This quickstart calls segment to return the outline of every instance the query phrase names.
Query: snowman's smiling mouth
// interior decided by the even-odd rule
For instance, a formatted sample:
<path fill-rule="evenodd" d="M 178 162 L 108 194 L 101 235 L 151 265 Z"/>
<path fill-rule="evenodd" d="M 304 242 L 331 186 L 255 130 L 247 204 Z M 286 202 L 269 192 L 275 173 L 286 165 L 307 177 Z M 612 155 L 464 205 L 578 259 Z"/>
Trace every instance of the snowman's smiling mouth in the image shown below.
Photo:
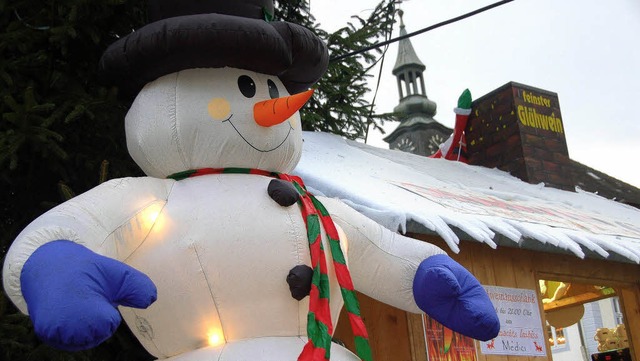
<path fill-rule="evenodd" d="M 287 133 L 283 140 L 277 145 L 274 147 L 270 149 L 260 149 L 255 146 L 245 138 L 242 134 L 236 127 L 231 120 L 231 119 L 233 115 L 232 113 L 227 119 L 222 121 L 222 123 L 227 122 L 231 125 L 236 132 L 248 145 L 254 149 L 259 152 L 264 152 L 264 153 L 273 151 L 277 149 L 285 143 L 285 142 L 288 138 L 290 134 L 292 129 L 293 129 L 289 123 L 289 128 Z"/>

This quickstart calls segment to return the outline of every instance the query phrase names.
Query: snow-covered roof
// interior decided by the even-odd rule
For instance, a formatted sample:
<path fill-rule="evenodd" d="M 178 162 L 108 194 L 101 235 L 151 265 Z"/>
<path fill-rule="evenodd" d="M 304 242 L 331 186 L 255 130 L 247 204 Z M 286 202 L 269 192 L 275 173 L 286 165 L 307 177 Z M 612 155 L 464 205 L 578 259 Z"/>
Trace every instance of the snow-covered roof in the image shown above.
<path fill-rule="evenodd" d="M 454 252 L 459 252 L 459 237 L 485 243 L 494 248 L 501 245 L 556 252 L 570 252 L 581 258 L 598 257 L 627 262 L 640 263 L 640 210 L 584 191 L 572 192 L 526 183 L 502 171 L 445 160 L 428 158 L 398 151 L 377 148 L 326 133 L 305 132 L 302 158 L 294 173 L 302 177 L 308 189 L 317 194 L 339 198 L 357 210 L 394 231 L 439 234 Z"/>

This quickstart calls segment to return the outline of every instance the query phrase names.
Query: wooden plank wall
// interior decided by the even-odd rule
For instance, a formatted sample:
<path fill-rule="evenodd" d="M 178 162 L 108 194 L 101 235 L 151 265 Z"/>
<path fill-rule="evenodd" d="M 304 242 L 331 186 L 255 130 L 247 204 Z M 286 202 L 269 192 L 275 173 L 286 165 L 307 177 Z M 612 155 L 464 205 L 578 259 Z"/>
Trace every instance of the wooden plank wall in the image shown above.
<path fill-rule="evenodd" d="M 504 247 L 499 253 L 487 246 L 483 246 L 477 247 L 479 244 L 463 243 L 460 254 L 451 256 L 464 266 L 477 277 L 481 284 L 517 288 L 530 289 L 537 290 L 539 286 L 535 276 L 535 271 L 532 257 L 524 258 L 519 256 L 517 250 Z M 509 361 L 529 361 L 540 360 L 540 357 L 526 356 L 508 356 L 486 355 L 478 352 L 478 357 L 479 361 L 492 361 L 496 360 Z M 550 348 L 547 345 L 547 358 L 551 360 Z M 540 302 L 540 315 L 544 313 Z M 545 330 L 542 323 L 540 327 Z"/>
<path fill-rule="evenodd" d="M 538 279 L 547 279 L 598 284 L 614 287 L 620 298 L 625 315 L 626 327 L 631 345 L 631 353 L 634 361 L 640 361 L 640 266 L 630 264 L 587 259 L 583 260 L 571 255 L 552 254 L 499 246 L 495 251 L 486 245 L 463 241 L 460 245 L 461 253 L 450 255 L 474 274 L 482 284 L 517 288 L 538 289 Z M 375 361 L 427 361 L 426 351 L 421 316 L 407 313 L 359 294 L 362 314 L 369 331 L 373 354 Z M 334 337 L 344 342 L 349 349 L 354 350 L 349 321 L 342 312 Z M 546 358 L 536 357 L 485 355 L 478 352 L 478 361 L 540 361 Z M 447 246 L 438 238 L 414 234 L 410 237 L 422 239 L 448 250 Z M 547 343 L 547 359 L 552 360 L 550 348 Z M 545 323 L 544 312 L 540 303 L 540 313 Z"/>
<path fill-rule="evenodd" d="M 377 301 L 360 293 L 357 294 L 361 310 L 361 314 L 369 333 L 369 340 L 372 347 L 372 356 L 375 361 L 422 361 L 427 359 L 414 360 L 412 354 L 412 343 L 414 339 L 409 332 L 409 325 L 406 312 Z M 348 318 L 344 309 L 340 316 L 334 335 L 334 340 L 338 340 L 345 344 L 346 347 L 354 352 L 355 348 Z"/>

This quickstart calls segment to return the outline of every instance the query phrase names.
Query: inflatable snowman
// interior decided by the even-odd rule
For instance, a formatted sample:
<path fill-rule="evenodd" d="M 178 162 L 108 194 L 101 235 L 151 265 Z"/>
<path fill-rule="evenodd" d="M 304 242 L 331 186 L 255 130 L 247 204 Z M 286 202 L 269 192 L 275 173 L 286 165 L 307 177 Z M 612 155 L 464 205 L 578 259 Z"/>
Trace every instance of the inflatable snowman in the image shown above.
<path fill-rule="evenodd" d="M 337 200 L 308 195 L 301 180 L 287 175 L 297 165 L 303 144 L 298 110 L 312 94 L 306 90 L 324 74 L 328 57 L 325 45 L 312 32 L 295 24 L 269 21 L 273 8 L 272 0 L 203 0 L 180 1 L 158 0 L 149 3 L 151 23 L 112 45 L 101 59 L 101 70 L 123 90 L 137 95 L 125 120 L 129 152 L 148 177 L 111 180 L 47 212 L 22 231 L 7 254 L 3 272 L 5 290 L 20 310 L 29 314 L 41 340 L 65 351 L 92 348 L 111 336 L 123 318 L 148 352 L 163 360 L 371 360 L 366 331 L 360 318 L 354 289 L 386 303 L 411 312 L 426 312 L 451 329 L 478 339 L 491 339 L 500 329 L 493 307 L 476 279 L 435 246 L 394 234 Z M 343 302 L 355 334 L 359 356 L 330 341 Z"/>

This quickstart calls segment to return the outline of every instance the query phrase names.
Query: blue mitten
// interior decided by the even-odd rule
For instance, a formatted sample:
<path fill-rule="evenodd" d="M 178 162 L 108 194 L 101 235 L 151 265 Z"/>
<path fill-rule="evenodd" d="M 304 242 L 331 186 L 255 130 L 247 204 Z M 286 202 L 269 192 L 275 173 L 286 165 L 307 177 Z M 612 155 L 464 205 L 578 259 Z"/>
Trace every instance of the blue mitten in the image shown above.
<path fill-rule="evenodd" d="M 450 329 L 457 332 L 476 339 L 484 341 L 495 338 L 499 334 L 500 324 L 495 309 L 486 292 L 474 276 L 458 263 L 446 255 L 435 255 L 426 259 L 420 264 L 415 276 L 413 284 L 414 297 L 418 306 L 431 317 Z"/>
<path fill-rule="evenodd" d="M 106 340 L 114 333 L 122 320 L 117 308 L 120 305 L 139 308 L 146 308 L 156 300 L 157 294 L 156 287 L 148 277 L 139 271 L 119 261 L 99 255 L 81 245 L 65 240 L 58 240 L 43 245 L 34 252 L 25 263 L 20 278 L 22 291 L 37 336 L 45 343 L 56 348 L 69 351 L 83 350 L 94 347 Z"/>

